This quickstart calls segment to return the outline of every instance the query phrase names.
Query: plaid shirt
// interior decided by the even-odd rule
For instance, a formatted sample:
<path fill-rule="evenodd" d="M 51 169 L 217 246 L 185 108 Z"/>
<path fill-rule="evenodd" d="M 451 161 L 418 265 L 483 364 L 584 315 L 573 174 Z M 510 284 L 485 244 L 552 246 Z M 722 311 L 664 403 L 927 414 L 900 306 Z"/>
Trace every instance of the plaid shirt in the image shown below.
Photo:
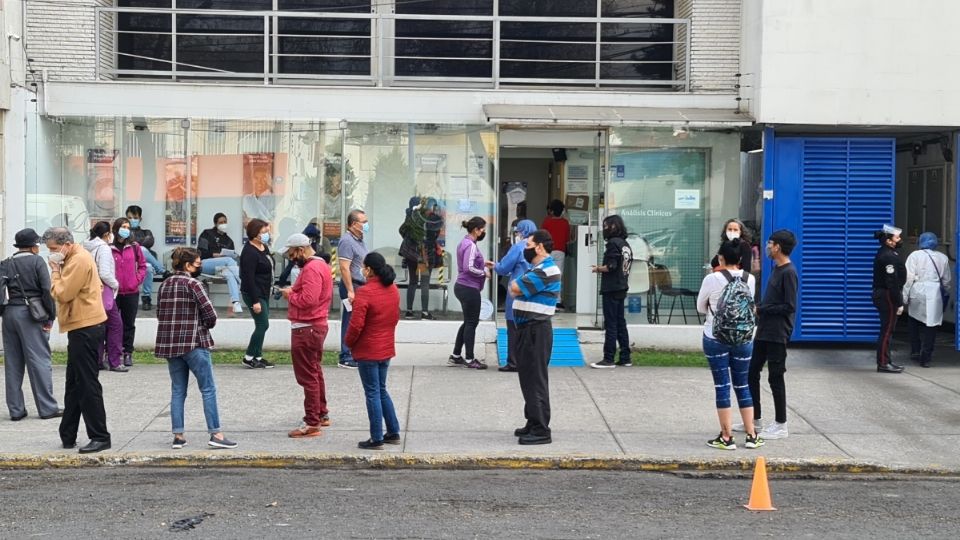
<path fill-rule="evenodd" d="M 159 289 L 157 307 L 158 328 L 156 338 L 155 356 L 167 359 L 182 356 L 197 348 L 211 349 L 214 345 L 209 329 L 215 326 L 217 319 L 216 313 L 202 284 L 185 272 L 178 272 L 162 283 Z"/>

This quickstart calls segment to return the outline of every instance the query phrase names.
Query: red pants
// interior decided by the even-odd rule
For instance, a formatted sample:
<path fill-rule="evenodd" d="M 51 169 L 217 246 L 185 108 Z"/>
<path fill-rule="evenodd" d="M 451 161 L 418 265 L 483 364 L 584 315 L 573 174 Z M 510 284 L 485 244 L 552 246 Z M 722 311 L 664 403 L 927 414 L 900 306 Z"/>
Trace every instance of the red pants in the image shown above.
<path fill-rule="evenodd" d="M 322 365 L 323 344 L 328 330 L 326 323 L 318 326 L 297 328 L 292 330 L 291 345 L 291 352 L 295 376 L 298 383 L 304 389 L 304 405 L 305 415 L 303 419 L 306 424 L 312 426 L 319 426 L 321 417 L 328 414 Z"/>

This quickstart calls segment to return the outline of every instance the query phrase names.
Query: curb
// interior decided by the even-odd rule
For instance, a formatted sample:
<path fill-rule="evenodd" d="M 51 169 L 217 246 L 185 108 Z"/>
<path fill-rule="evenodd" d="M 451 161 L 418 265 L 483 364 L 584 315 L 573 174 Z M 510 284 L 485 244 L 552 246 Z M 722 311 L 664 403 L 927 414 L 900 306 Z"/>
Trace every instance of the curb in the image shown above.
<path fill-rule="evenodd" d="M 241 454 L 215 451 L 177 455 L 165 454 L 122 454 L 78 455 L 53 454 L 40 456 L 27 454 L 0 454 L 0 470 L 27 470 L 111 467 L 162 468 L 239 468 L 364 469 L 389 470 L 425 469 L 443 470 L 582 470 L 687 473 L 751 473 L 755 464 L 754 459 L 662 459 L 637 456 L 594 455 L 550 456 L 500 455 L 494 456 L 451 454 L 390 454 L 368 455 L 323 453 L 313 454 L 251 453 Z M 815 475 L 838 474 L 861 475 L 898 475 L 948 477 L 960 477 L 960 469 L 950 469 L 937 466 L 892 466 L 875 463 L 838 460 L 773 459 L 767 459 L 768 472 L 790 475 Z"/>

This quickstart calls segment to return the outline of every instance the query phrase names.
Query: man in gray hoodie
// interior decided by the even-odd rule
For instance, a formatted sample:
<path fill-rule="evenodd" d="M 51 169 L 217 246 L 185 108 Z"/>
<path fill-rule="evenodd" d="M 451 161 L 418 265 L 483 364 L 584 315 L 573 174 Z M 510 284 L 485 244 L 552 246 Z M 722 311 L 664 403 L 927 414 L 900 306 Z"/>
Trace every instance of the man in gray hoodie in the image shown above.
<path fill-rule="evenodd" d="M 106 341 L 107 363 L 104 363 L 103 344 L 101 344 L 98 356 L 101 369 L 108 369 L 113 372 L 126 373 L 129 369 L 122 364 L 123 351 L 122 347 L 123 325 L 119 310 L 115 300 L 120 286 L 115 274 L 115 262 L 109 245 L 113 242 L 110 222 L 100 220 L 90 231 L 90 238 L 83 243 L 83 247 L 89 252 L 95 261 L 99 277 L 103 285 L 103 304 L 108 318 L 106 324 Z"/>

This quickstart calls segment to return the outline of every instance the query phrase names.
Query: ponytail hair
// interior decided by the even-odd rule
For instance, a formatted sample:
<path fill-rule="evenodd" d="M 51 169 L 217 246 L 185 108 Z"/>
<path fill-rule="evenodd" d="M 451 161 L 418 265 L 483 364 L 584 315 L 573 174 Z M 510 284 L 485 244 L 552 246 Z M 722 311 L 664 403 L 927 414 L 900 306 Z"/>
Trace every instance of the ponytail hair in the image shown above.
<path fill-rule="evenodd" d="M 111 224 L 106 221 L 98 221 L 89 231 L 90 235 L 89 239 L 91 240 L 101 238 L 106 234 L 111 231 Z"/>
<path fill-rule="evenodd" d="M 393 284 L 396 278 L 396 274 L 393 268 L 387 264 L 384 258 L 381 254 L 374 252 L 369 252 L 363 260 L 363 265 L 369 268 L 373 273 L 381 282 L 384 286 L 389 286 Z"/>
<path fill-rule="evenodd" d="M 479 216 L 474 216 L 468 220 L 462 221 L 461 226 L 466 229 L 468 233 L 470 233 L 478 229 L 485 227 L 486 223 L 485 219 Z"/>
<path fill-rule="evenodd" d="M 742 242 L 740 238 L 736 238 L 733 240 L 727 240 L 722 243 L 718 252 L 718 255 L 723 256 L 724 264 L 730 266 L 739 265 L 742 259 L 741 250 L 741 244 Z"/>
<path fill-rule="evenodd" d="M 180 271 L 184 271 L 186 265 L 195 261 L 201 258 L 199 251 L 193 248 L 187 247 L 177 247 L 172 253 L 171 257 L 174 270 Z"/>

